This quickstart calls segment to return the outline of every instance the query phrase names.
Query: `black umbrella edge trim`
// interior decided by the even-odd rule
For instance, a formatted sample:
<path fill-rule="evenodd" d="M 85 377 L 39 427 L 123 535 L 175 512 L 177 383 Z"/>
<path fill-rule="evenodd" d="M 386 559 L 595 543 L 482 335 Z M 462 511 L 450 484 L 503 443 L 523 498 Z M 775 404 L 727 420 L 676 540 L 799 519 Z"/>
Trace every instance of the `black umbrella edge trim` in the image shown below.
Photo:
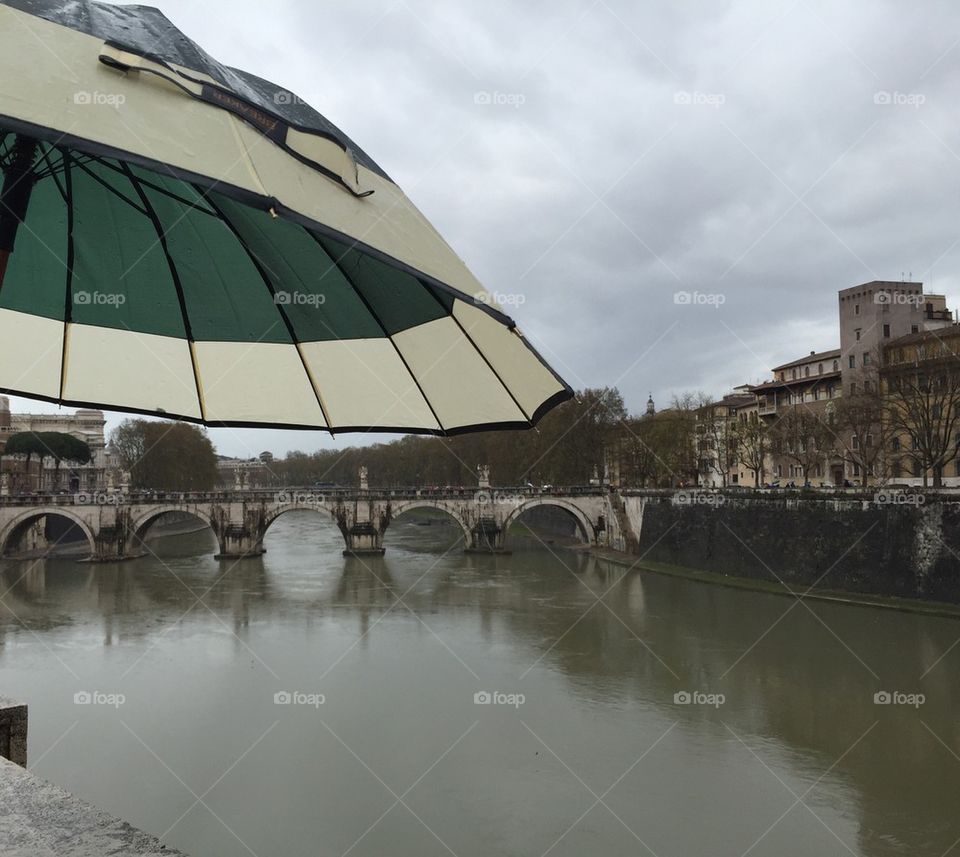
<path fill-rule="evenodd" d="M 208 421 L 195 417 L 134 408 L 123 408 L 118 406 L 82 400 L 64 399 L 8 388 L 0 387 L 0 394 L 25 398 L 76 408 L 104 410 L 111 413 L 146 416 L 199 425 L 210 428 L 242 428 L 313 431 L 335 434 L 358 433 L 410 434 L 448 437 L 490 431 L 515 430 L 527 430 L 536 425 L 545 414 L 560 404 L 572 398 L 573 394 L 565 390 L 559 391 L 540 405 L 529 423 L 525 421 L 507 421 L 486 423 L 441 430 L 396 426 L 347 426 L 332 428 L 326 426 L 248 421 Z"/>

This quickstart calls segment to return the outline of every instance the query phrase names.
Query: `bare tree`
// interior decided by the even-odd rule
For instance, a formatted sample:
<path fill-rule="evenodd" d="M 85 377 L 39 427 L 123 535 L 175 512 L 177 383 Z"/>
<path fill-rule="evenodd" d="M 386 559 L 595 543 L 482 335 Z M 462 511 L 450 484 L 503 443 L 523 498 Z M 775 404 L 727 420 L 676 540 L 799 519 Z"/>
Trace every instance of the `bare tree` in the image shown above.
<path fill-rule="evenodd" d="M 844 396 L 838 404 L 833 424 L 837 440 L 834 449 L 844 460 L 854 465 L 860 472 L 861 484 L 866 487 L 871 473 L 880 476 L 884 474 L 885 451 L 895 432 L 884 401 L 878 388 L 874 385 L 870 389 Z"/>
<path fill-rule="evenodd" d="M 755 486 L 760 487 L 764 474 L 766 458 L 770 450 L 769 427 L 753 413 L 749 419 L 736 425 L 735 436 L 738 447 L 738 457 L 740 462 L 752 472 Z"/>
<path fill-rule="evenodd" d="M 696 418 L 696 434 L 698 450 L 698 470 L 706 475 L 714 473 L 719 477 L 723 487 L 727 487 L 729 471 L 739 462 L 736 427 L 725 405 L 704 399 L 697 409 Z"/>
<path fill-rule="evenodd" d="M 932 472 L 934 487 L 941 487 L 944 467 L 958 456 L 957 436 L 960 429 L 960 359 L 955 355 L 938 353 L 936 357 L 907 364 L 889 367 L 886 378 L 891 430 L 899 437 L 905 436 L 909 441 L 910 449 L 905 451 L 906 456 L 917 464 L 922 474 L 923 484 L 926 488 Z"/>
<path fill-rule="evenodd" d="M 834 446 L 835 436 L 833 429 L 825 420 L 811 410 L 798 405 L 788 410 L 770 429 L 773 449 L 799 466 L 805 484 L 809 479 L 812 470 L 824 460 Z"/>

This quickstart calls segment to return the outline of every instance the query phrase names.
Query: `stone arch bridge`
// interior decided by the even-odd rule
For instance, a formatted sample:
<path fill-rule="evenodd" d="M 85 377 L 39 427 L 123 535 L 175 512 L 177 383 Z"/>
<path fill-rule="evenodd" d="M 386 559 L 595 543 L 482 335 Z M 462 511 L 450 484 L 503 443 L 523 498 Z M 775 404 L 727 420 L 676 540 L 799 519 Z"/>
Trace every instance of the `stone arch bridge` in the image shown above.
<path fill-rule="evenodd" d="M 263 540 L 272 522 L 292 510 L 313 510 L 335 522 L 345 540 L 344 555 L 383 554 L 383 537 L 393 518 L 415 509 L 433 509 L 446 513 L 461 527 L 466 551 L 496 553 L 505 551 L 505 537 L 512 523 L 527 510 L 545 505 L 562 509 L 574 519 L 582 542 L 614 546 L 618 531 L 615 508 L 607 488 L 591 487 L 548 490 L 495 488 L 430 490 L 414 489 L 339 489 L 325 492 L 306 489 L 196 493 L 113 493 L 0 497 L 0 556 L 8 556 L 25 546 L 41 552 L 51 541 L 43 538 L 45 522 L 53 517 L 67 520 L 83 531 L 90 545 L 91 561 L 113 562 L 143 555 L 146 532 L 158 519 L 171 512 L 188 514 L 206 523 L 216 535 L 220 559 L 254 556 L 264 553 Z"/>

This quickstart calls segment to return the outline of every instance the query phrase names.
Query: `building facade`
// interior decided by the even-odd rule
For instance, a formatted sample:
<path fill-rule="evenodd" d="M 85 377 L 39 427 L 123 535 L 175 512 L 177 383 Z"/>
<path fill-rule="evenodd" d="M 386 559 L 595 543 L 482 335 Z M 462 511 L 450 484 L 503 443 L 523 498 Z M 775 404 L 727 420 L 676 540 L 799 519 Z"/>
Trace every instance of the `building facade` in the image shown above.
<path fill-rule="evenodd" d="M 28 472 L 25 460 L 3 456 L 0 472 L 6 474 L 5 482 L 11 492 L 64 491 L 100 491 L 119 485 L 122 476 L 117 456 L 108 446 L 105 435 L 105 418 L 102 410 L 82 409 L 72 414 L 40 414 L 12 413 L 8 397 L 0 395 L 0 456 L 5 449 L 6 441 L 11 435 L 23 432 L 57 432 L 71 435 L 87 443 L 91 453 L 91 461 L 87 464 L 62 464 L 58 470 L 53 459 L 47 458 L 41 463 L 33 459 Z"/>

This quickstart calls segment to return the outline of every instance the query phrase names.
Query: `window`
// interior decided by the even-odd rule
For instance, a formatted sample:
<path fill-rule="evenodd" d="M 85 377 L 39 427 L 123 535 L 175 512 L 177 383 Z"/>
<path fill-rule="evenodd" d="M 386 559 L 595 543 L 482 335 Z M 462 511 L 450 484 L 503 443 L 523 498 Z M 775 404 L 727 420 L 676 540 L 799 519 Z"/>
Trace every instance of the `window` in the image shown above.
<path fill-rule="evenodd" d="M 894 452 L 899 452 L 901 448 L 901 442 L 899 436 L 894 436 L 891 441 L 891 450 Z M 958 444 L 960 444 L 960 435 L 958 435 Z"/>
<path fill-rule="evenodd" d="M 884 338 L 890 338 L 891 333 L 890 324 L 883 324 L 882 329 L 882 334 Z"/>
<path fill-rule="evenodd" d="M 833 361 L 833 366 L 832 371 L 835 372 L 839 371 L 839 363 L 838 359 Z"/>
<path fill-rule="evenodd" d="M 872 382 L 866 379 L 863 384 L 863 392 L 868 393 L 872 392 Z"/>
<path fill-rule="evenodd" d="M 849 367 L 850 368 L 855 368 L 856 364 L 855 360 L 855 355 L 851 354 L 848 359 Z"/>
<path fill-rule="evenodd" d="M 892 477 L 896 479 L 902 477 L 902 463 L 900 459 L 896 459 L 892 462 L 891 473 Z M 960 466 L 960 462 L 958 462 L 958 466 Z"/>
<path fill-rule="evenodd" d="M 850 395 L 852 396 L 856 395 L 857 390 L 856 383 L 857 382 L 851 382 L 850 387 Z"/>
<path fill-rule="evenodd" d="M 855 303 L 854 308 L 854 314 L 858 316 L 860 315 L 860 305 Z"/>
<path fill-rule="evenodd" d="M 931 418 L 936 420 L 941 418 L 942 412 L 941 405 L 937 404 L 931 405 Z"/>
<path fill-rule="evenodd" d="M 819 363 L 818 366 L 818 374 L 821 375 L 823 374 L 823 363 Z"/>
<path fill-rule="evenodd" d="M 810 368 L 811 367 L 808 366 L 804 367 L 804 375 L 805 377 L 809 377 L 810 372 Z"/>
<path fill-rule="evenodd" d="M 860 341 L 861 339 L 861 329 L 856 329 L 855 332 L 855 337 L 856 341 Z"/>
<path fill-rule="evenodd" d="M 797 377 L 797 370 L 798 369 L 794 368 L 791 373 L 791 377 L 795 380 Z"/>
<path fill-rule="evenodd" d="M 911 333 L 915 334 L 919 332 L 919 326 L 915 324 L 911 326 Z"/>
<path fill-rule="evenodd" d="M 870 449 L 873 445 L 873 435 L 868 433 L 865 437 L 865 448 Z"/>
<path fill-rule="evenodd" d="M 862 366 L 866 366 L 870 365 L 871 360 L 870 359 L 870 354 L 866 351 L 862 356 Z"/>
<path fill-rule="evenodd" d="M 859 441 L 858 437 L 855 433 L 852 437 L 852 449 L 856 450 L 859 449 Z"/>

